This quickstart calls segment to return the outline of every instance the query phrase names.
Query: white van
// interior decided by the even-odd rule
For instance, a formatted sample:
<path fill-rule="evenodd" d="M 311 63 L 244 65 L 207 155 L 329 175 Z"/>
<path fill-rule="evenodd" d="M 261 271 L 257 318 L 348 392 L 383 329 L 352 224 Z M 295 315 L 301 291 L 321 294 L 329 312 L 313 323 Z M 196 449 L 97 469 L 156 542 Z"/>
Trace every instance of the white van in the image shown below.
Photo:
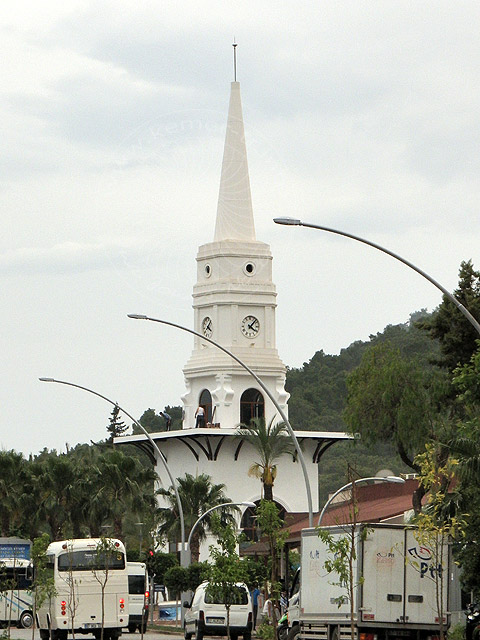
<path fill-rule="evenodd" d="M 138 562 L 127 562 L 128 576 L 129 606 L 129 616 L 128 629 L 129 633 L 133 633 L 138 629 L 139 632 L 145 633 L 147 627 L 149 604 L 148 577 L 146 564 Z"/>
<path fill-rule="evenodd" d="M 184 618 L 184 630 L 185 640 L 190 640 L 194 634 L 196 640 L 201 640 L 205 636 L 227 636 L 227 611 L 225 605 L 208 593 L 208 582 L 203 582 L 196 590 L 191 603 L 184 602 L 185 611 Z M 230 632 L 231 640 L 237 640 L 238 636 L 242 635 L 244 640 L 251 640 L 253 614 L 250 594 L 246 585 L 238 582 L 235 588 L 236 604 L 232 604 L 230 608 Z"/>

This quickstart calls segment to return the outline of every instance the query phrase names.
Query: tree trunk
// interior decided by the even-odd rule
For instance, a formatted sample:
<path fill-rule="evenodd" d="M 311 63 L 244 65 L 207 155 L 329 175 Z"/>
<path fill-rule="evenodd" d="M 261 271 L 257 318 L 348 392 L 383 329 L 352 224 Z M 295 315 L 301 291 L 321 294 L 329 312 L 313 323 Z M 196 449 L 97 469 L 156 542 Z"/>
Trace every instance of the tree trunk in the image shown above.
<path fill-rule="evenodd" d="M 264 483 L 264 499 L 273 502 L 273 484 L 270 484 Z"/>
<path fill-rule="evenodd" d="M 200 542 L 198 534 L 196 530 L 192 536 L 190 549 L 191 553 L 191 561 L 194 562 L 198 562 L 199 560 L 200 548 Z"/>

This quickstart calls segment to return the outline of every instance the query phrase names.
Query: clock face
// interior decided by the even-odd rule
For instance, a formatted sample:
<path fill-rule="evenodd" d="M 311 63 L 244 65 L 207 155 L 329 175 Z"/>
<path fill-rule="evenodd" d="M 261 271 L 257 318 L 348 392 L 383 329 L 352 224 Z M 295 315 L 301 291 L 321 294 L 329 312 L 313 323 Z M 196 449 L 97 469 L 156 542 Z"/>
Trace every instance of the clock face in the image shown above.
<path fill-rule="evenodd" d="M 213 326 L 211 318 L 207 316 L 208 317 L 205 317 L 202 323 L 202 330 L 205 337 L 211 337 L 211 336 L 213 332 Z"/>
<path fill-rule="evenodd" d="M 246 337 L 251 338 L 255 337 L 259 333 L 260 325 L 259 321 L 256 317 L 249 315 L 242 320 L 241 327 L 242 332 Z"/>

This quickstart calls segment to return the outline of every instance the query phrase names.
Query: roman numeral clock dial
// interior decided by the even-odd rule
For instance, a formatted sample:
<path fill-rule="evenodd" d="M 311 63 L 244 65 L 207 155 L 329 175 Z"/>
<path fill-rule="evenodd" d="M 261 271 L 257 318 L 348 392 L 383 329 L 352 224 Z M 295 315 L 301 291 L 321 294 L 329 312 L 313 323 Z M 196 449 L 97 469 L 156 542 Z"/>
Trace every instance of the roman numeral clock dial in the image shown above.
<path fill-rule="evenodd" d="M 259 320 L 255 317 L 250 315 L 245 317 L 242 321 L 241 326 L 241 330 L 245 337 L 250 338 L 256 337 L 259 333 L 260 325 Z"/>

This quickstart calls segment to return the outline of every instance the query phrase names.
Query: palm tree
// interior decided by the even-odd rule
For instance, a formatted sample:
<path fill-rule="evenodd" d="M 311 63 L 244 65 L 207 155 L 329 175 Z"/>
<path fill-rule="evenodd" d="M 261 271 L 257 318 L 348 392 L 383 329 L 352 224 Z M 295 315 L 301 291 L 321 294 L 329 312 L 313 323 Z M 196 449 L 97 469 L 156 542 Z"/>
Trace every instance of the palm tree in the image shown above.
<path fill-rule="evenodd" d="M 211 477 L 207 474 L 201 474 L 195 477 L 187 472 L 184 478 L 177 478 L 178 492 L 182 504 L 186 533 L 188 535 L 197 519 L 210 508 L 231 501 L 224 492 L 225 484 L 212 484 Z M 179 540 L 180 527 L 176 496 L 172 486 L 167 489 L 161 487 L 156 493 L 164 497 L 168 505 L 158 510 L 160 524 L 159 533 L 163 534 L 170 540 Z M 212 522 L 211 518 L 213 514 L 209 514 L 196 527 L 191 540 L 191 554 L 193 562 L 198 562 L 201 542 L 205 539 Z M 236 522 L 233 513 L 239 509 L 233 506 L 220 509 L 223 524 Z"/>
<path fill-rule="evenodd" d="M 286 427 L 284 422 L 273 423 L 274 418 L 272 418 L 267 426 L 264 418 L 253 419 L 248 425 L 240 425 L 237 431 L 238 436 L 252 445 L 259 459 L 251 465 L 248 472 L 249 475 L 260 479 L 263 485 L 263 492 L 265 500 L 273 501 L 273 487 L 277 472 L 277 461 L 285 454 L 294 455 L 294 447 L 291 441 Z"/>
<path fill-rule="evenodd" d="M 0 451 L 0 536 L 7 536 L 12 535 L 12 532 L 17 529 L 21 521 L 22 515 L 19 503 L 22 494 L 23 484 L 25 480 L 26 468 L 26 461 L 21 453 L 18 453 L 12 450 L 8 451 Z"/>
<path fill-rule="evenodd" d="M 103 524 L 111 524 L 113 536 L 123 539 L 123 525 L 126 514 L 131 512 L 140 515 L 144 509 L 154 508 L 153 486 L 155 477 L 154 469 L 144 467 L 136 458 L 126 455 L 117 449 L 113 449 L 101 454 L 95 467 L 92 471 L 91 486 L 91 493 L 87 508 L 94 517 L 89 519 L 89 524 L 91 535 L 97 535 Z"/>
<path fill-rule="evenodd" d="M 36 501 L 36 514 L 41 522 L 47 524 L 53 540 L 61 539 L 70 535 L 70 517 L 72 510 L 72 501 L 78 476 L 77 471 L 69 457 L 63 454 L 59 455 L 54 452 L 47 456 L 40 457 L 33 462 L 31 468 L 31 482 L 34 488 L 34 493 Z"/>

